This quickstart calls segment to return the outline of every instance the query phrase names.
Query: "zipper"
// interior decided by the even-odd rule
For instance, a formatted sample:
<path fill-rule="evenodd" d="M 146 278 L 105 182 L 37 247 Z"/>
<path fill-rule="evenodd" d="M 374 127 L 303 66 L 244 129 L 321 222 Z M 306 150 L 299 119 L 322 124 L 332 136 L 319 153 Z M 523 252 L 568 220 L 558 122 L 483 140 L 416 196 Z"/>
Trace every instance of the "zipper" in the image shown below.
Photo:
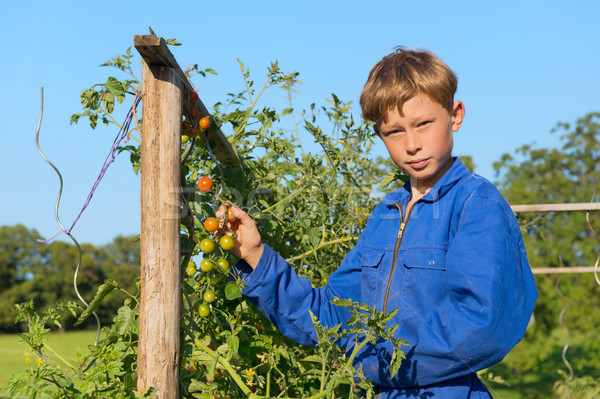
<path fill-rule="evenodd" d="M 401 244 L 405 228 L 414 205 L 414 203 L 411 207 L 405 219 L 400 203 L 396 201 L 396 206 L 400 213 L 401 218 L 401 222 L 395 245 L 394 252 L 390 274 L 389 280 L 388 281 L 384 298 L 383 311 L 384 314 L 387 310 L 388 301 L 390 289 L 396 266 L 398 256 L 399 248 Z M 382 387 L 379 388 L 376 399 L 380 398 Z"/>
<path fill-rule="evenodd" d="M 392 263 L 389 280 L 388 281 L 384 298 L 383 313 L 386 313 L 387 309 L 389 293 L 396 266 L 398 255 L 399 248 L 401 244 L 405 228 L 409 217 L 414 205 L 410 209 L 405 218 L 404 217 L 401 206 L 399 202 L 397 202 L 396 205 L 400 213 L 401 218 L 401 222 L 395 245 Z"/>

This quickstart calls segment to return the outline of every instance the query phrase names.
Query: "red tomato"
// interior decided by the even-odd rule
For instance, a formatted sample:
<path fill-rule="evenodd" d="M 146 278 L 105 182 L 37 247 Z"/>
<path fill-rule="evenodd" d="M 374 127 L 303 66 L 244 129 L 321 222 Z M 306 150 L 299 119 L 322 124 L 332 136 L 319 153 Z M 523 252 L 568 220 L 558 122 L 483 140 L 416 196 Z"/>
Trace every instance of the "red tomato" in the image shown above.
<path fill-rule="evenodd" d="M 190 137 L 194 138 L 198 136 L 200 132 L 199 126 L 197 124 L 196 126 L 191 128 L 191 130 L 187 133 Z"/>
<path fill-rule="evenodd" d="M 196 119 L 200 116 L 200 110 L 198 108 L 194 107 L 192 107 L 189 111 L 190 116 L 195 120 Z"/>
<path fill-rule="evenodd" d="M 192 127 L 189 121 L 186 120 L 182 122 L 182 132 L 187 133 L 191 132 L 192 128 Z"/>
<path fill-rule="evenodd" d="M 199 190 L 203 192 L 209 192 L 213 187 L 213 183 L 210 177 L 204 176 L 205 177 L 200 178 L 197 184 Z"/>
<path fill-rule="evenodd" d="M 188 94 L 188 98 L 190 102 L 194 103 L 198 101 L 199 99 L 198 93 L 195 91 L 190 91 Z"/>

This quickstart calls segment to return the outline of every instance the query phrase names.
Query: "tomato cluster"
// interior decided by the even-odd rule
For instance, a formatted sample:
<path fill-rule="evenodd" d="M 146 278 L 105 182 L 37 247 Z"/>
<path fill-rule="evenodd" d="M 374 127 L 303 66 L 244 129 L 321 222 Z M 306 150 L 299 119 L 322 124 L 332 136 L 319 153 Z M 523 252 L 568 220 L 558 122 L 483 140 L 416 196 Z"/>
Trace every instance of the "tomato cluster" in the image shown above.
<path fill-rule="evenodd" d="M 182 144 L 185 144 L 190 138 L 194 138 L 209 128 L 211 124 L 211 120 L 209 116 L 201 117 L 201 112 L 197 105 L 199 98 L 197 91 L 190 91 L 188 94 L 188 100 L 187 105 L 184 109 L 184 119 L 181 126 L 182 134 Z"/>
<path fill-rule="evenodd" d="M 219 273 L 228 273 L 230 267 L 230 263 L 227 258 L 227 254 L 235 245 L 235 240 L 228 228 L 228 223 L 235 221 L 235 217 L 228 206 L 226 213 L 221 216 L 210 216 L 204 219 L 202 223 L 205 232 L 198 232 L 201 236 L 198 246 L 204 257 L 199 265 L 199 271 L 193 259 L 189 261 L 185 270 L 188 277 L 193 279 L 197 282 L 199 280 L 207 282 L 204 284 L 195 284 L 198 290 L 202 302 L 198 306 L 198 315 L 205 318 L 211 314 L 211 304 L 217 300 L 218 296 L 215 292 L 214 282 L 219 280 Z M 208 176 L 204 176 L 199 179 L 197 183 L 198 191 L 209 194 L 212 190 L 214 186 L 212 179 Z"/>

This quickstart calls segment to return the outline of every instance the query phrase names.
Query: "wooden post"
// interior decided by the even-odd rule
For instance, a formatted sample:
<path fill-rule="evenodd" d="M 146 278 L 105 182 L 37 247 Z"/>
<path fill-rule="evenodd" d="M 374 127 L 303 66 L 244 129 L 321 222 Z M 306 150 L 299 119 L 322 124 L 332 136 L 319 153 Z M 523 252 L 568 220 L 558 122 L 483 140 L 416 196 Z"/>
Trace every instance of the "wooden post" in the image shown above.
<path fill-rule="evenodd" d="M 154 66 L 167 66 L 173 69 L 175 75 L 182 85 L 185 95 L 193 89 L 189 81 L 179 66 L 175 58 L 162 38 L 151 35 L 136 35 L 134 38 L 134 46 L 140 54 L 147 65 Z M 243 166 L 235 150 L 221 130 L 210 128 L 207 133 L 207 139 L 215 156 L 223 166 L 235 169 Z M 209 116 L 209 112 L 203 103 L 200 98 L 195 105 L 200 112 L 200 117 Z"/>
<path fill-rule="evenodd" d="M 138 391 L 144 392 L 152 386 L 158 390 L 156 398 L 178 398 L 179 394 L 180 310 L 181 297 L 180 282 L 180 251 L 179 238 L 181 138 L 182 103 L 183 92 L 181 80 L 172 67 L 151 65 L 143 68 L 143 131 L 141 155 L 141 287 L 139 343 L 138 354 Z"/>

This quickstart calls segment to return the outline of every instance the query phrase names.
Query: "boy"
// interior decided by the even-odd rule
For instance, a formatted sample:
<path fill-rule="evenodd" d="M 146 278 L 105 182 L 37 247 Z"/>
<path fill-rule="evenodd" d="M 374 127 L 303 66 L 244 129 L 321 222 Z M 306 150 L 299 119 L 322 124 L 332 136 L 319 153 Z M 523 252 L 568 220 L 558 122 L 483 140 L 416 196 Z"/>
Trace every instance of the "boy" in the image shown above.
<path fill-rule="evenodd" d="M 457 84 L 456 76 L 440 59 L 426 51 L 400 48 L 374 65 L 361 96 L 363 116 L 374 123 L 376 133 L 384 143 L 393 161 L 410 178 L 402 188 L 389 194 L 377 205 L 357 243 L 323 288 L 311 288 L 309 281 L 298 277 L 287 262 L 263 243 L 252 219 L 238 208 L 232 208 L 237 220 L 230 225 L 237 234 L 235 252 L 240 258 L 234 267 L 245 282 L 244 295 L 286 335 L 302 344 L 316 345 L 316 334 L 311 323 L 309 308 L 325 326 L 345 322 L 344 312 L 329 303 L 335 296 L 363 302 L 382 311 L 400 308 L 393 322 L 399 325 L 397 335 L 411 345 L 397 375 L 390 377 L 391 343 L 383 341 L 359 354 L 365 376 L 372 381 L 378 398 L 491 398 L 490 394 L 475 373 L 500 361 L 522 337 L 532 313 L 537 294 L 518 224 L 509 206 L 490 182 L 467 171 L 459 159 L 452 157 L 453 133 L 459 130 L 465 114 L 464 104 L 453 99 Z"/>

